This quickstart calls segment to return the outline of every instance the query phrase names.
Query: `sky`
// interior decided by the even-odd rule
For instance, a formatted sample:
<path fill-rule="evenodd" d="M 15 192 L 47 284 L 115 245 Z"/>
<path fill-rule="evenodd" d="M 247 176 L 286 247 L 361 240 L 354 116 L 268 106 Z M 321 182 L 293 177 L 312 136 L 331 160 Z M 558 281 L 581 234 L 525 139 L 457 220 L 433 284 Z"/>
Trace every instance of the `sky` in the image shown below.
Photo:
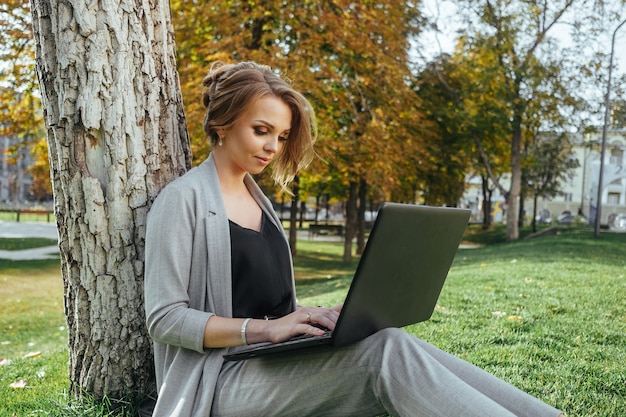
<path fill-rule="evenodd" d="M 431 58 L 437 55 L 441 52 L 451 52 L 454 46 L 455 26 L 450 23 L 453 19 L 455 15 L 455 7 L 453 2 L 444 0 L 423 0 L 424 10 L 433 17 L 437 12 L 437 5 L 439 5 L 439 12 L 441 16 L 441 22 L 449 22 L 446 26 L 447 30 L 435 37 L 431 35 L 425 35 L 420 39 L 419 46 L 425 55 Z M 616 33 L 614 48 L 613 73 L 613 83 L 621 75 L 626 74 L 626 23 Z M 564 45 L 571 44 L 569 38 L 568 31 L 565 25 L 561 25 L 553 27 L 548 34 L 560 40 Z M 607 29 L 606 40 L 602 43 L 607 46 L 605 51 L 608 57 L 611 50 L 611 37 L 617 25 L 613 28 Z"/>

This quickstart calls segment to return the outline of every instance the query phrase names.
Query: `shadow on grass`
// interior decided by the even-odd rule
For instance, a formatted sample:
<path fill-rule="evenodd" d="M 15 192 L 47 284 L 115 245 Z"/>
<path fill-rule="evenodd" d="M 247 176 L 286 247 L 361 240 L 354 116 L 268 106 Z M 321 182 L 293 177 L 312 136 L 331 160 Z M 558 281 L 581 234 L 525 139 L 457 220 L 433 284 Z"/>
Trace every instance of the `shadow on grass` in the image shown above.
<path fill-rule="evenodd" d="M 28 260 L 16 260 L 0 259 L 0 271 L 5 271 L 9 270 L 13 271 L 17 270 L 40 269 L 44 269 L 56 267 L 60 267 L 60 257 L 51 257 L 50 259 Z"/>
<path fill-rule="evenodd" d="M 601 260 L 604 265 L 626 265 L 626 233 L 619 233 L 603 232 L 597 239 L 591 230 L 573 228 L 553 234 L 534 238 L 523 239 L 513 242 L 488 245 L 478 249 L 459 249 L 455 260 L 455 264 L 461 263 L 465 265 L 476 263 L 530 259 L 534 261 L 550 263 L 556 260 L 569 259 L 584 263 L 593 263 Z"/>
<path fill-rule="evenodd" d="M 0 250 L 20 250 L 51 246 L 57 245 L 58 241 L 54 239 L 42 238 L 36 237 L 30 238 L 0 238 Z"/>
<path fill-rule="evenodd" d="M 344 263 L 341 256 L 343 248 L 342 244 L 334 242 L 324 242 L 298 241 L 298 253 L 294 258 L 294 266 L 298 297 L 306 298 L 312 296 L 319 296 L 340 290 L 347 291 L 360 257 L 355 256 L 351 263 Z"/>

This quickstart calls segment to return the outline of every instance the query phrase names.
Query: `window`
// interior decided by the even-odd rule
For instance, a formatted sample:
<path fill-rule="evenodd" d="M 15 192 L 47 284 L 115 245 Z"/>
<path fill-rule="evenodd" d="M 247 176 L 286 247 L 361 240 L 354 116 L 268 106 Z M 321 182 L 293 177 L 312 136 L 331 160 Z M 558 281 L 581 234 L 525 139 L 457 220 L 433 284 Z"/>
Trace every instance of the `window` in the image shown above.
<path fill-rule="evenodd" d="M 611 151 L 610 160 L 610 164 L 618 165 L 622 165 L 623 163 L 623 158 L 624 152 L 622 149 L 616 148 L 612 148 Z"/>
<path fill-rule="evenodd" d="M 608 193 L 607 203 L 613 205 L 619 205 L 620 203 L 620 193 L 617 193 L 612 192 Z"/>

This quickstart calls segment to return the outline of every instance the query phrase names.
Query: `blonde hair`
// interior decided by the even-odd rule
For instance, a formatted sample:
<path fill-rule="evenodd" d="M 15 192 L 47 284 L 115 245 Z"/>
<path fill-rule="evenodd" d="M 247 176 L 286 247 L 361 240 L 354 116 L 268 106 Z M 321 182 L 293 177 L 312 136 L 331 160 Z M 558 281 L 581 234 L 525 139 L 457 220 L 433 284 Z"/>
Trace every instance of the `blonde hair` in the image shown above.
<path fill-rule="evenodd" d="M 293 179 L 299 170 L 308 166 L 314 155 L 313 147 L 317 134 L 316 120 L 314 111 L 308 100 L 285 80 L 272 71 L 270 67 L 250 62 L 231 64 L 216 62 L 211 67 L 209 73 L 203 80 L 204 91 L 202 96 L 205 112 L 203 127 L 206 136 L 213 146 L 219 141 L 218 130 L 230 128 L 255 100 L 267 96 L 274 96 L 285 102 L 292 111 L 291 129 L 285 145 L 272 166 L 273 179 L 284 189 Z"/>

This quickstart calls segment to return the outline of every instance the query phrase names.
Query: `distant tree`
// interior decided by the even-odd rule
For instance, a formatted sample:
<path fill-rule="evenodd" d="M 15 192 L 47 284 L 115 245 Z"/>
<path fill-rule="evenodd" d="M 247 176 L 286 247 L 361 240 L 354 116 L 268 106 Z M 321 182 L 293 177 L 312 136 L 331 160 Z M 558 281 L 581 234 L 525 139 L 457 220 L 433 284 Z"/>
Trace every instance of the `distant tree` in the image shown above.
<path fill-rule="evenodd" d="M 0 136 L 11 137 L 14 141 L 11 147 L 4 149 L 6 160 L 14 166 L 16 182 L 20 180 L 27 172 L 23 167 L 22 159 L 37 148 L 37 143 L 45 137 L 41 107 L 36 80 L 33 75 L 35 70 L 34 43 L 32 37 L 30 11 L 28 0 L 5 0 L 0 8 Z M 46 189 L 46 183 L 36 182 L 37 197 L 50 193 L 52 189 Z M 49 178 L 49 164 L 42 169 L 47 169 Z M 45 152 L 42 156 L 47 159 Z"/>
<path fill-rule="evenodd" d="M 468 21 L 456 53 L 461 57 L 470 57 L 468 64 L 474 66 L 474 77 L 466 83 L 461 96 L 467 109 L 470 104 L 476 109 L 482 109 L 478 116 L 498 115 L 499 123 L 474 125 L 480 129 L 474 133 L 485 132 L 480 126 L 497 126 L 502 136 L 488 135 L 500 142 L 491 142 L 490 146 L 505 147 L 508 153 L 508 171 L 510 175 L 510 184 L 507 188 L 501 183 L 494 167 L 494 155 L 500 163 L 500 153 L 490 153 L 481 134 L 473 134 L 478 151 L 490 179 L 507 199 L 507 238 L 512 241 L 519 238 L 518 203 L 522 187 L 522 146 L 528 135 L 529 114 L 528 110 L 539 92 L 552 98 L 551 111 L 563 114 L 575 114 L 572 110 L 573 102 L 568 97 L 576 92 L 563 87 L 565 71 L 573 69 L 572 56 L 561 52 L 549 35 L 555 25 L 562 21 L 578 7 L 571 23 L 575 26 L 592 13 L 593 2 L 584 0 L 563 0 L 539 3 L 528 0 L 507 1 L 495 0 L 458 0 L 458 4 Z M 568 74 L 573 78 L 581 76 L 583 71 L 572 71 Z M 468 102 L 469 95 L 475 99 Z M 530 125 L 537 121 L 532 119 Z"/>
<path fill-rule="evenodd" d="M 614 99 L 612 100 L 611 113 L 611 127 L 618 129 L 626 129 L 626 99 L 621 98 L 616 100 Z M 624 80 L 623 85 L 626 85 L 626 80 Z"/>
<path fill-rule="evenodd" d="M 467 176 L 481 177 L 482 186 L 483 229 L 489 229 L 492 218 L 492 198 L 495 187 L 490 178 L 494 177 L 498 179 L 507 171 L 506 150 L 501 139 L 506 134 L 501 127 L 506 124 L 506 110 L 502 103 L 501 97 L 502 93 L 500 84 L 492 82 L 485 84 L 484 80 L 495 76 L 492 72 L 490 61 L 494 57 L 479 50 L 466 53 L 444 54 L 437 57 L 422 70 L 417 79 L 416 89 L 423 101 L 427 117 L 436 127 L 426 139 L 427 153 L 431 159 L 431 164 L 423 167 L 425 198 L 430 204 L 456 204 L 462 197 Z"/>
<path fill-rule="evenodd" d="M 562 183 L 572 177 L 572 171 L 579 166 L 579 162 L 574 158 L 567 134 L 553 135 L 547 134 L 538 136 L 527 142 L 522 165 L 523 195 L 528 195 L 533 198 L 532 231 L 536 232 L 537 201 L 539 197 L 552 198 L 559 194 L 562 187 Z"/>
<path fill-rule="evenodd" d="M 461 199 L 465 190 L 466 177 L 472 170 L 472 162 L 477 156 L 470 136 L 465 128 L 468 121 L 463 113 L 462 101 L 459 97 L 462 87 L 462 80 L 457 77 L 458 71 L 450 55 L 445 54 L 439 56 L 425 67 L 417 77 L 415 88 L 424 105 L 425 119 L 431 122 L 433 128 L 425 138 L 425 145 L 430 162 L 415 172 L 422 180 L 421 191 L 425 204 L 438 205 L 456 206 Z"/>
<path fill-rule="evenodd" d="M 31 154 L 33 161 L 32 165 L 28 168 L 28 172 L 31 176 L 32 180 L 31 193 L 34 198 L 40 201 L 50 200 L 53 196 L 52 191 L 52 184 L 50 174 L 50 166 L 48 156 L 48 151 L 47 142 L 45 138 L 40 139 L 31 146 Z"/>

